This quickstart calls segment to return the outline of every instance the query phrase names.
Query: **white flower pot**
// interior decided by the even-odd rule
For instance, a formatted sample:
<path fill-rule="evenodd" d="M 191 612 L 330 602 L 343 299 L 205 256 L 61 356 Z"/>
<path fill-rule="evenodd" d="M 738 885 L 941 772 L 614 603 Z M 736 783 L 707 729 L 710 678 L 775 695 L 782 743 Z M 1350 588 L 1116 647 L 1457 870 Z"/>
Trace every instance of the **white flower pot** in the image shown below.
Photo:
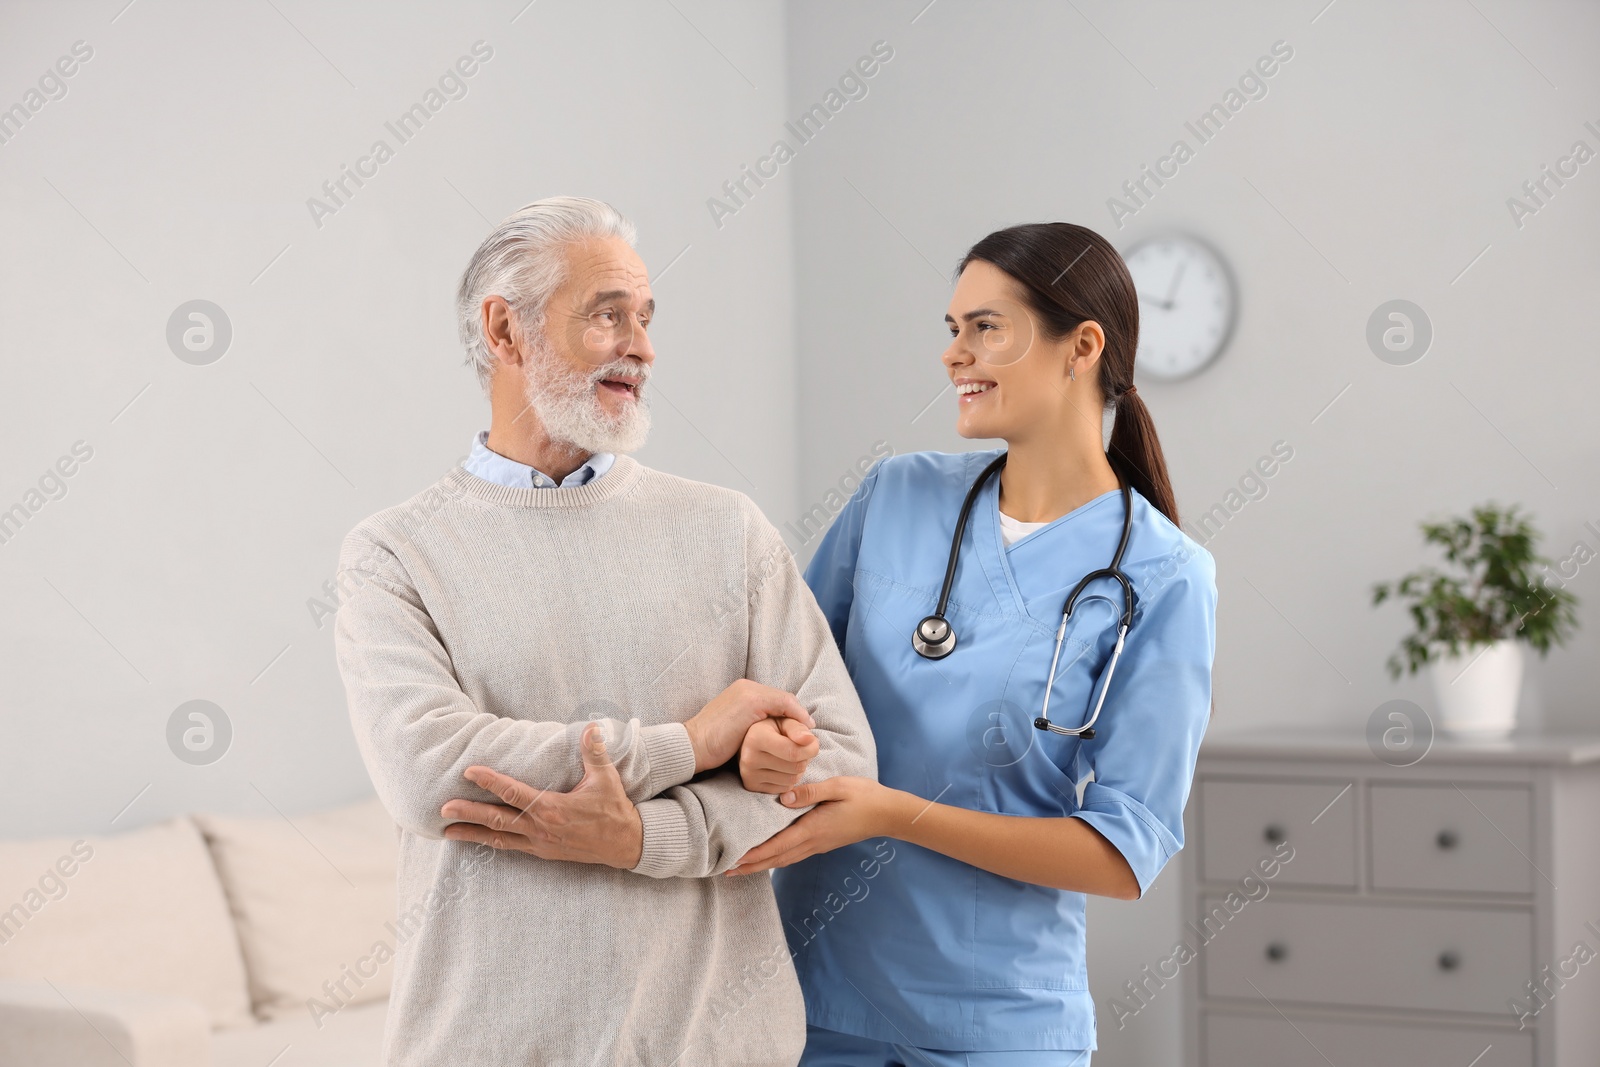
<path fill-rule="evenodd" d="M 1431 677 L 1439 713 L 1439 727 L 1448 734 L 1465 739 L 1493 739 L 1508 736 L 1515 727 L 1518 700 L 1524 668 L 1522 645 L 1514 640 L 1501 640 L 1490 645 L 1467 649 L 1462 656 L 1446 656 L 1430 664 Z"/>

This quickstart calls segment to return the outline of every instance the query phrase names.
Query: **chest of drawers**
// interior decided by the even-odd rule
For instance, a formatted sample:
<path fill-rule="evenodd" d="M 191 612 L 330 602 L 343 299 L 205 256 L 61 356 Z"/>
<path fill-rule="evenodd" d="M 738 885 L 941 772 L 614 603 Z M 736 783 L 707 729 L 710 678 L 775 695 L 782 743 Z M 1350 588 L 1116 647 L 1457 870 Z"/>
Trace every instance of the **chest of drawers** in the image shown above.
<path fill-rule="evenodd" d="M 1189 952 L 1175 951 L 1168 968 L 1185 970 L 1186 1062 L 1204 1067 L 1312 1067 L 1401 1064 L 1411 1067 L 1576 1067 L 1600 1066 L 1600 737 L 1533 737 L 1470 745 L 1439 738 L 1419 761 L 1401 768 L 1379 760 L 1361 735 L 1278 732 L 1215 736 L 1202 749 L 1185 827 L 1183 940 Z"/>

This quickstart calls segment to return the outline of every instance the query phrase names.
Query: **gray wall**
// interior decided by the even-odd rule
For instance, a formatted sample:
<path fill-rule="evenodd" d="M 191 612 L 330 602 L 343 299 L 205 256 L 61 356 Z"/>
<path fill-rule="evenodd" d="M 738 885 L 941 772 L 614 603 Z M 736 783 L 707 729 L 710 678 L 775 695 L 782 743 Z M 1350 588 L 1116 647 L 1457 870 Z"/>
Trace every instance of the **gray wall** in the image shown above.
<path fill-rule="evenodd" d="M 94 4 L 8 4 L 0 13 L 0 106 L 10 106 L 80 39 L 94 52 L 0 151 L 0 396 L 0 510 L 16 503 L 81 439 L 93 454 L 0 550 L 0 837 L 125 829 L 185 810 L 296 813 L 371 793 L 347 721 L 328 625 L 318 629 L 306 604 L 333 575 L 341 536 L 361 518 L 423 488 L 463 455 L 488 408 L 454 338 L 452 295 L 461 269 L 492 223 L 537 196 L 577 192 L 609 200 L 636 220 L 659 303 L 656 427 L 642 460 L 673 472 L 742 489 L 775 515 L 792 508 L 797 474 L 789 189 L 781 182 L 718 230 L 704 202 L 784 120 L 783 15 L 777 3 L 577 4 L 419 4 L 213 3 L 112 0 Z M 227 756 L 211 766 L 185 766 L 167 750 L 166 720 L 192 698 L 219 704 L 235 731 Z M 168 316 L 196 297 L 219 304 L 233 325 L 231 346 L 205 367 L 179 361 L 165 341 Z M 407 144 L 384 130 L 480 39 L 494 52 Z M 305 201 L 383 137 L 396 151 L 338 212 L 315 223 Z"/>
<path fill-rule="evenodd" d="M 1398 695 L 1434 706 L 1424 684 L 1389 682 L 1382 663 L 1407 625 L 1399 609 L 1369 607 L 1370 583 L 1402 574 L 1423 560 L 1416 523 L 1492 499 L 1530 507 L 1555 558 L 1600 541 L 1584 524 L 1600 518 L 1594 310 L 1600 269 L 1600 161 L 1589 163 L 1519 229 L 1504 202 L 1581 138 L 1600 151 L 1600 67 L 1600 8 L 1583 3 L 1275 3 L 985 3 L 804 3 L 789 8 L 791 112 L 812 103 L 873 40 L 888 40 L 896 52 L 863 101 L 851 102 L 795 160 L 802 496 L 812 502 L 879 438 L 901 451 L 987 447 L 955 435 L 950 394 L 919 415 L 944 385 L 942 319 L 954 262 L 983 233 L 1017 222 L 1065 218 L 1098 228 L 1121 247 L 1169 228 L 1199 234 L 1223 252 L 1238 278 L 1241 311 L 1232 343 L 1213 367 L 1180 384 L 1139 386 L 1156 417 L 1185 514 L 1216 504 L 1278 439 L 1295 455 L 1211 540 L 1220 586 L 1215 728 L 1300 723 L 1361 727 L 1377 705 Z M 1172 988 L 1117 1033 L 1105 1001 L 1177 940 L 1176 868 L 1143 903 L 1092 902 L 1091 974 L 1102 1017 L 1102 1064 L 1175 1062 L 1180 994 Z M 1572 581 L 1586 627 L 1574 644 L 1530 669 L 1524 709 L 1551 727 L 1593 728 L 1600 565 L 1585 566 Z M 1252 100 L 1119 230 L 1105 205 L 1279 39 L 1295 52 Z M 1363 340 L 1368 314 L 1395 297 L 1420 304 L 1436 329 L 1431 351 L 1411 367 L 1380 363 Z"/>

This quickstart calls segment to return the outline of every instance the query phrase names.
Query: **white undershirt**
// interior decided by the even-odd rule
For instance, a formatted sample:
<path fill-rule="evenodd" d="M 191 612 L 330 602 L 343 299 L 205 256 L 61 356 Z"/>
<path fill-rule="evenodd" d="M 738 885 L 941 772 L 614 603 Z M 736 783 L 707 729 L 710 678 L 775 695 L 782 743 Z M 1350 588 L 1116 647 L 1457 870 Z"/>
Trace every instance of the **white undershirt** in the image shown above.
<path fill-rule="evenodd" d="M 1000 510 L 999 515 L 1001 532 L 1004 543 L 1007 547 L 1049 523 L 1045 522 L 1023 522 L 1010 517 Z"/>

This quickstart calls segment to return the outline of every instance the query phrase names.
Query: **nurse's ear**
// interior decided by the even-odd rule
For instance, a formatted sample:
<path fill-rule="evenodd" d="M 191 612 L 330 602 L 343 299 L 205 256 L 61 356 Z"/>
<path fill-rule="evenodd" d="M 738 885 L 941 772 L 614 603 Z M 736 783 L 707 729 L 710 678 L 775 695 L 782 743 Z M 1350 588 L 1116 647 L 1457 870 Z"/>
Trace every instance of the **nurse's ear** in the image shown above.
<path fill-rule="evenodd" d="M 1085 320 L 1057 344 L 1061 353 L 1063 374 L 1072 386 L 1079 389 L 1090 388 L 1098 395 L 1099 391 L 1098 373 L 1100 360 L 1105 347 L 1105 333 L 1099 323 L 1093 320 Z"/>

